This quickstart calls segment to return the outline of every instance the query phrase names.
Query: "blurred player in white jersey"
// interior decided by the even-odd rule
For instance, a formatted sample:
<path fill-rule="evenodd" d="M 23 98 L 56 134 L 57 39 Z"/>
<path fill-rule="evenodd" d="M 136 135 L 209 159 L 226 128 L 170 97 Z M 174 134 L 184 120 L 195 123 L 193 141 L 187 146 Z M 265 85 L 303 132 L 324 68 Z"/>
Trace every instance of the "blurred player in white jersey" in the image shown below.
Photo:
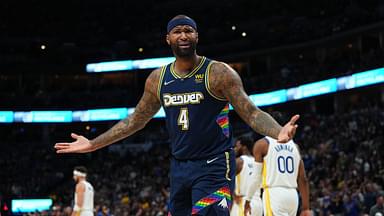
<path fill-rule="evenodd" d="M 296 216 L 297 214 L 299 204 L 298 189 L 300 194 L 302 203 L 301 208 L 301 216 L 310 216 L 309 195 L 309 186 L 305 171 L 304 164 L 301 158 L 298 146 L 292 140 L 285 144 L 279 143 L 275 139 L 268 137 L 264 137 L 256 142 L 252 152 L 256 162 L 253 177 L 253 181 L 250 185 L 246 199 L 245 210 L 246 212 L 253 211 L 249 203 L 249 201 L 256 190 L 259 190 L 260 184 L 264 190 L 263 197 L 263 208 L 265 216 Z M 282 118 L 282 114 L 276 112 L 274 118 L 277 119 Z"/>
<path fill-rule="evenodd" d="M 92 186 L 86 179 L 87 174 L 87 170 L 85 167 L 81 166 L 77 166 L 76 168 L 75 166 L 73 173 L 73 177 L 76 183 L 76 186 L 74 198 L 74 207 L 72 212 L 72 216 L 93 216 L 94 214 L 94 190 Z"/>
<path fill-rule="evenodd" d="M 233 195 L 234 199 L 230 214 L 232 216 L 244 216 L 245 195 L 247 194 L 247 191 L 252 180 L 252 173 L 254 169 L 255 164 L 255 160 L 251 153 L 254 143 L 253 138 L 250 136 L 244 135 L 237 138 L 235 145 L 236 161 L 236 178 L 235 191 Z M 251 204 L 253 210 L 251 216 L 262 216 L 262 202 L 260 196 L 260 188 L 252 195 Z"/>

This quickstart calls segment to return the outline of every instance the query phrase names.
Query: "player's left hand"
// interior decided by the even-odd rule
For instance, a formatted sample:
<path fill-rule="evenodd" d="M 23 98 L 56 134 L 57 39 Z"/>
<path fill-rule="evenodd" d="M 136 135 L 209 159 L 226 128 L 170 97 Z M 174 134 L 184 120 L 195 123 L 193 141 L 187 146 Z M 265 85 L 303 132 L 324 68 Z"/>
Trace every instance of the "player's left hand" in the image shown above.
<path fill-rule="evenodd" d="M 245 203 L 244 208 L 244 215 L 250 215 L 251 214 L 251 210 L 250 201 L 247 200 Z"/>
<path fill-rule="evenodd" d="M 291 140 L 294 136 L 296 132 L 296 130 L 298 126 L 296 123 L 300 116 L 298 115 L 294 115 L 288 123 L 286 123 L 280 132 L 278 136 L 278 142 L 281 143 L 285 143 Z"/>
<path fill-rule="evenodd" d="M 312 216 L 311 211 L 308 209 L 306 210 L 301 211 L 300 216 Z"/>

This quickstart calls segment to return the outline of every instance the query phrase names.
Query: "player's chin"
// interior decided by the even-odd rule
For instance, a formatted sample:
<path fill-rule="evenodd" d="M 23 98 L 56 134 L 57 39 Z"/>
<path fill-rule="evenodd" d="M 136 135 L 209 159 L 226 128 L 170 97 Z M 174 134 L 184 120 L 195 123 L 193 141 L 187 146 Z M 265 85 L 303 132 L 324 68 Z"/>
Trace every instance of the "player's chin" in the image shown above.
<path fill-rule="evenodd" d="M 185 47 L 183 46 L 178 46 L 176 50 L 176 54 L 179 56 L 184 57 L 192 56 L 194 54 L 194 50 L 192 46 Z"/>

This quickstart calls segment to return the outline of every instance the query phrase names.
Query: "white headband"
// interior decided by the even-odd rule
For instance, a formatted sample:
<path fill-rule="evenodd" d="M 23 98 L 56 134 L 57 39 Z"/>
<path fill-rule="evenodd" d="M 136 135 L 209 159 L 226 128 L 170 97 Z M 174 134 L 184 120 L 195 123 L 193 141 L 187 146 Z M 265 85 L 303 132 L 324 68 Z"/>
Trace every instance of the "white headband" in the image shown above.
<path fill-rule="evenodd" d="M 74 170 L 73 173 L 74 176 L 86 177 L 86 173 L 81 172 L 77 170 Z"/>

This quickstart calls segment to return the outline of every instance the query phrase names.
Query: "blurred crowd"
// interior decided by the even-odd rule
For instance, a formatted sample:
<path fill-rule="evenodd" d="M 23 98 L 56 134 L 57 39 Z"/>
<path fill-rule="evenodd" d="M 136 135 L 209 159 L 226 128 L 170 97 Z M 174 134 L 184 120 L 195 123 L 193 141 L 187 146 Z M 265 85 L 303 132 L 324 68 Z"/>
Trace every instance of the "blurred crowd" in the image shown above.
<path fill-rule="evenodd" d="M 125 107 L 135 107 L 142 94 L 146 78 L 149 74 L 151 70 L 104 74 L 87 74 L 83 71 L 80 75 L 66 74 L 40 74 L 39 78 L 32 74 L 0 75 L 0 99 L 8 102 L 0 104 L 0 108 L 7 110 L 16 110 L 25 111 L 36 109 L 57 109 L 80 110 L 96 108 Z M 377 38 L 370 41 L 376 45 L 370 47 L 367 42 L 363 48 L 358 48 L 358 39 L 350 44 L 343 44 L 333 48 L 318 48 L 306 47 L 305 50 L 299 49 L 293 49 L 288 52 L 261 55 L 259 60 L 244 60 L 251 57 L 243 57 L 244 61 L 230 63 L 239 73 L 243 81 L 245 89 L 249 94 L 259 93 L 286 88 L 294 87 L 304 84 L 347 75 L 383 67 L 384 49 L 380 47 Z"/>
<path fill-rule="evenodd" d="M 7 160 L 1 160 L 2 173 L 2 180 L 1 189 L 13 197 L 25 197 L 32 194 L 41 195 L 49 195 L 54 201 L 54 206 L 50 212 L 31 215 L 51 215 L 64 216 L 70 209 L 73 202 L 74 183 L 71 177 L 71 169 L 79 163 L 85 164 L 89 170 L 88 180 L 92 183 L 95 189 L 95 210 L 97 215 L 156 216 L 166 215 L 169 184 L 168 180 L 169 162 L 169 151 L 167 142 L 156 142 L 148 148 L 137 149 L 133 151 L 121 144 L 94 153 L 81 156 L 57 156 L 47 148 L 36 146 L 29 148 L 25 143 L 22 151 L 16 150 L 21 147 L 16 144 L 15 149 L 10 146 L 3 151 L 1 157 Z M 311 196 L 311 208 L 316 215 L 361 215 L 369 212 L 372 206 L 376 204 L 376 197 L 383 192 L 384 180 L 384 129 L 384 114 L 382 106 L 373 106 L 351 110 L 350 112 L 327 115 L 313 114 L 304 114 L 300 122 L 301 128 L 296 135 L 295 141 L 300 145 L 302 155 L 310 182 Z"/>
<path fill-rule="evenodd" d="M 301 152 L 310 182 L 311 196 L 311 208 L 319 215 L 359 215 L 362 213 L 369 213 L 370 208 L 376 203 L 376 197 L 379 193 L 383 193 L 384 179 L 384 148 L 383 144 L 384 140 L 384 114 L 382 106 L 381 107 L 365 108 L 347 113 L 329 116 L 315 115 L 305 116 L 302 122 L 303 128 L 301 132 L 297 136 L 296 140 L 301 146 Z"/>
<path fill-rule="evenodd" d="M 238 1 L 224 0 L 218 4 L 214 1 L 188 0 L 180 4 L 176 1 L 168 0 L 158 4 L 152 0 L 146 0 L 137 5 L 123 1 L 116 1 L 107 3 L 96 1 L 92 4 L 84 2 L 67 2 L 60 5 L 60 11 L 55 4 L 43 2 L 26 2 L 22 9 L 14 2 L 5 3 L 0 17 L 4 21 L 0 27 L 1 31 L 7 33 L 0 36 L 2 49 L 0 53 L 5 55 L 0 61 L 4 63 L 26 63 L 41 62 L 45 60 L 63 63 L 81 63 L 92 60 L 94 61 L 126 58 L 127 56 L 138 58 L 145 56 L 161 56 L 170 53 L 164 40 L 166 32 L 166 23 L 173 17 L 181 12 L 190 16 L 197 21 L 201 37 L 201 51 L 208 55 L 215 55 L 219 52 L 224 51 L 228 53 L 258 48 L 272 47 L 321 38 L 361 26 L 378 22 L 384 20 L 384 5 L 382 1 L 344 0 L 310 2 L 302 0 L 286 2 L 266 0 L 257 1 L 245 0 Z M 39 50 L 42 44 L 48 46 L 43 55 Z M 28 22 L 16 18 L 21 14 L 28 18 Z M 144 48 L 144 52 L 138 52 L 139 47 Z M 72 12 L 68 18 L 68 11 Z M 197 8 L 196 5 L 205 5 Z M 245 31 L 246 37 L 242 36 Z"/>
<path fill-rule="evenodd" d="M 142 5 L 131 5 L 121 0 L 106 5 L 79 3 L 76 8 L 70 3 L 61 6 L 71 8 L 73 16 L 81 16 L 72 25 L 68 24 L 74 20 L 64 18 L 50 5 L 31 4 L 31 8 L 44 12 L 20 32 L 20 28 L 12 23 L 9 18 L 19 13 L 11 13 L 15 3 L 7 3 L 5 7 L 9 16 L 1 14 L 9 19 L 0 28 L 9 33 L 0 37 L 4 43 L 0 52 L 0 63 L 2 67 L 0 75 L 0 100 L 8 102 L 0 104 L 0 108 L 24 110 L 28 108 L 49 109 L 84 109 L 117 106 L 124 107 L 128 106 L 133 107 L 139 99 L 143 90 L 144 82 L 151 70 L 145 70 L 107 74 L 85 74 L 85 64 L 93 62 L 171 56 L 170 49 L 166 46 L 162 28 L 170 17 L 144 16 L 140 13 L 141 21 L 137 22 L 135 13 L 124 13 L 133 10 L 137 12 L 146 9 L 157 13 L 163 6 L 172 14 L 176 7 L 173 1 L 167 1 L 160 5 L 153 6 L 151 1 L 144 1 Z M 285 4 L 278 1 L 224 1 L 220 2 L 220 9 L 213 10 L 208 13 L 199 10 L 190 12 L 201 24 L 199 54 L 230 63 L 241 75 L 247 92 L 255 93 L 292 87 L 302 84 L 358 72 L 383 66 L 383 34 L 380 32 L 384 25 L 384 1 L 341 0 L 316 2 L 294 1 Z M 66 54 L 65 49 L 55 52 L 55 46 L 38 55 L 34 50 L 29 56 L 16 58 L 32 61 L 28 63 L 22 61 L 10 63 L 3 62 L 11 56 L 23 55 L 27 50 L 18 51 L 16 44 L 29 39 L 15 37 L 12 33 L 29 38 L 47 38 L 58 43 L 73 44 L 77 49 Z M 145 50 L 165 49 L 160 55 L 142 53 L 138 56 L 129 52 L 131 46 L 144 47 Z M 74 58 L 74 61 L 64 61 L 53 57 Z M 187 13 L 189 6 L 193 1 L 189 1 L 184 4 Z M 229 18 L 222 11 L 227 11 L 234 15 Z M 117 46 L 103 47 L 107 44 L 113 44 L 116 39 Z M 377 29 L 366 30 L 379 22 Z M 308 9 L 299 12 L 297 5 Z M 40 32 L 26 30 L 40 28 Z M 243 31 L 247 33 L 247 37 L 240 36 Z M 203 1 L 208 5 L 217 3 Z M 243 8 L 243 10 L 233 10 L 233 8 Z M 31 14 L 32 9 L 24 12 Z M 87 31 L 78 31 L 78 29 L 87 29 Z M 38 56 L 44 59 L 40 63 Z M 66 37 L 72 38 L 69 43 Z M 86 52 L 80 55 L 75 52 Z M 7 53 L 7 45 L 11 53 Z M 306 44 L 301 47 L 296 44 Z M 100 98 L 105 99 L 100 104 Z M 141 25 L 145 20 L 146 26 Z M 317 40 L 322 42 L 310 43 Z M 87 56 L 85 59 L 78 56 Z"/>

